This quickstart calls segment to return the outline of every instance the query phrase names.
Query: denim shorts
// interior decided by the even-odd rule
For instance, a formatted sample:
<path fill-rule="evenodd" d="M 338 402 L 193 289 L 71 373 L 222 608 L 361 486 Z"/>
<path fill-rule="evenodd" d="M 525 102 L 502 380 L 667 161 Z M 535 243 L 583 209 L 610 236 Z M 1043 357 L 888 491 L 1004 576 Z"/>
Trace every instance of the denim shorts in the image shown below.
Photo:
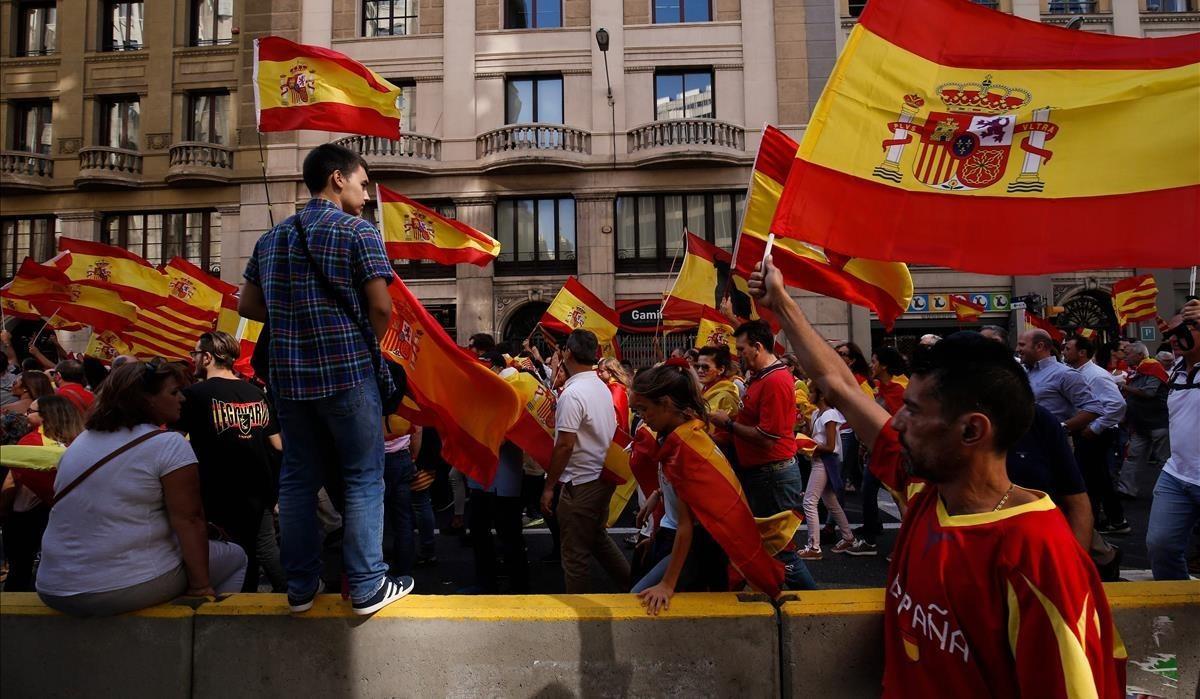
<path fill-rule="evenodd" d="M 787 510 L 798 510 L 802 508 L 804 490 L 802 478 L 795 457 L 750 468 L 739 469 L 737 473 L 753 514 L 757 517 L 768 517 Z"/>

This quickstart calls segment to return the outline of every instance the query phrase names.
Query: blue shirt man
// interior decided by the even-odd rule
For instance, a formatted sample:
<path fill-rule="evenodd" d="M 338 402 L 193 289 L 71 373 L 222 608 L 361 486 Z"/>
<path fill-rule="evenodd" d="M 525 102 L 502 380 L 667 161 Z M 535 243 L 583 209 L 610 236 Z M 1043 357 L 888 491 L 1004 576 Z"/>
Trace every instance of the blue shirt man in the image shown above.
<path fill-rule="evenodd" d="M 1017 349 L 1022 361 L 1026 366 L 1036 403 L 1046 409 L 1058 419 L 1071 434 L 1077 432 L 1101 416 L 1105 408 L 1093 394 L 1086 379 L 1079 371 L 1059 362 L 1053 355 L 1054 345 L 1049 335 L 1044 330 L 1032 330 L 1022 334 L 1019 339 Z"/>

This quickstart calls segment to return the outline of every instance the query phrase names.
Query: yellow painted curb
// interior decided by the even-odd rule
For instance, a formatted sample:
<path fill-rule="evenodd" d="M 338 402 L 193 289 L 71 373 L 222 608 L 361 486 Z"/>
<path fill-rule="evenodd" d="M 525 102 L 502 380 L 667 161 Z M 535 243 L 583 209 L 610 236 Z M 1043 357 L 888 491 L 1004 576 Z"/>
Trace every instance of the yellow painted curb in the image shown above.
<path fill-rule="evenodd" d="M 13 592 L 11 593 L 0 593 L 0 616 L 66 616 L 45 605 L 35 592 Z M 130 616 L 148 618 L 167 618 L 174 619 L 192 617 L 195 613 L 192 608 L 186 605 L 171 603 L 145 609 L 121 616 Z"/>

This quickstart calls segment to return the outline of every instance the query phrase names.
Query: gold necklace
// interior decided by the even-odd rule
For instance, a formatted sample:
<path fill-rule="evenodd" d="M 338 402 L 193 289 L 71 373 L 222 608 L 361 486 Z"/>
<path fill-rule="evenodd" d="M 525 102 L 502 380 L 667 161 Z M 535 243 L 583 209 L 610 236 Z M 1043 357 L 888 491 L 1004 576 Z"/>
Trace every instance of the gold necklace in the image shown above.
<path fill-rule="evenodd" d="M 1010 483 L 1010 486 L 1001 499 L 998 504 L 994 507 L 993 512 L 998 511 L 1005 505 L 1015 487 L 1015 483 Z"/>

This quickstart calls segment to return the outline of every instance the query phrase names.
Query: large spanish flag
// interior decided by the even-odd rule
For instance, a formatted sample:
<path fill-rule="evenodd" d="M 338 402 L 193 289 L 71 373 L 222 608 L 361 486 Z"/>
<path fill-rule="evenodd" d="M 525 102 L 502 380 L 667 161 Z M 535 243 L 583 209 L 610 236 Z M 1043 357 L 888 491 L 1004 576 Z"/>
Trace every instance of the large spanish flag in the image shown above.
<path fill-rule="evenodd" d="M 762 535 L 736 476 L 725 457 L 708 434 L 703 420 L 692 420 L 677 428 L 664 440 L 659 456 L 665 476 L 674 487 L 680 499 L 686 503 L 698 520 L 725 552 L 734 568 L 756 589 L 776 599 L 779 595 L 785 578 L 784 566 L 764 546 Z"/>
<path fill-rule="evenodd" d="M 501 443 L 521 415 L 522 405 L 517 393 L 511 386 L 457 346 L 399 278 L 395 277 L 388 288 L 393 304 L 388 331 L 380 343 L 384 357 L 399 364 L 406 370 L 409 392 L 421 409 L 419 417 L 438 430 L 443 442 L 442 458 L 474 480 L 489 488 L 495 476 Z"/>
<path fill-rule="evenodd" d="M 902 263 L 848 257 L 805 242 L 801 239 L 776 237 L 772 253 L 774 262 L 787 284 L 874 310 L 884 327 L 890 330 L 896 318 L 907 309 L 913 295 L 913 283 L 907 266 Z M 773 126 L 768 126 L 764 132 L 752 173 L 742 227 L 736 248 L 735 271 L 747 278 L 764 255 L 772 221 L 791 168 L 795 162 L 799 144 Z"/>
<path fill-rule="evenodd" d="M 1120 326 L 1136 321 L 1155 319 L 1158 315 L 1157 306 L 1158 290 L 1154 276 L 1148 274 L 1122 279 L 1112 285 L 1113 306 Z"/>
<path fill-rule="evenodd" d="M 267 36 L 254 40 L 254 69 L 256 121 L 259 132 L 283 131 L 301 129 L 353 133 L 396 139 L 400 136 L 401 112 L 399 105 L 401 90 L 365 66 L 338 52 L 322 47 L 298 44 L 275 36 Z"/>
<path fill-rule="evenodd" d="M 219 312 L 224 296 L 236 294 L 238 290 L 234 285 L 212 276 L 190 262 L 180 257 L 174 257 L 163 267 L 162 272 L 167 278 L 170 295 L 182 302 L 198 310 L 211 313 Z"/>
<path fill-rule="evenodd" d="M 58 319 L 73 324 L 90 326 L 97 331 L 109 330 L 119 332 L 137 320 L 137 307 L 126 301 L 115 291 L 72 282 L 69 286 L 69 296 L 65 299 L 56 299 L 34 300 L 33 305 L 45 318 Z M 65 325 L 56 325 L 52 321 L 51 326 L 65 330 Z"/>
<path fill-rule="evenodd" d="M 734 337 L 735 328 L 730 320 L 715 309 L 706 307 L 702 311 L 695 343 L 695 348 L 727 346 L 731 352 L 736 353 L 736 345 Z"/>
<path fill-rule="evenodd" d="M 145 307 L 155 306 L 164 302 L 170 294 L 169 280 L 142 257 L 121 247 L 83 240 L 61 237 L 59 241 L 59 250 L 70 252 L 70 264 L 64 271 L 73 282 L 83 285 L 107 289 L 118 293 L 123 300 Z"/>
<path fill-rule="evenodd" d="M 380 229 L 388 255 L 394 259 L 426 259 L 448 265 L 467 263 L 485 267 L 498 256 L 501 248 L 499 241 L 461 222 L 441 216 L 435 211 L 379 184 L 377 194 L 378 200 Z"/>
<path fill-rule="evenodd" d="M 956 315 L 956 320 L 960 322 L 974 322 L 978 321 L 986 309 L 981 305 L 968 300 L 965 296 L 953 293 L 950 297 L 950 303 Z"/>
<path fill-rule="evenodd" d="M 1024 20 L 963 0 L 872 0 L 858 20 L 815 108 L 770 230 L 849 255 L 938 265 L 992 274 L 1033 274 L 1118 267 L 1176 268 L 1200 263 L 1200 42 L 1195 34 L 1153 39 L 1130 38 L 1061 28 Z"/>
<path fill-rule="evenodd" d="M 567 333 L 577 329 L 591 330 L 596 336 L 602 348 L 606 345 L 611 345 L 617 333 L 619 322 L 618 314 L 572 275 L 560 290 L 545 312 L 541 320 L 543 326 L 556 332 Z"/>
<path fill-rule="evenodd" d="M 728 293 L 734 315 L 741 320 L 764 319 L 777 333 L 779 326 L 773 314 L 757 306 L 749 295 L 747 277 L 732 270 L 732 254 L 706 241 L 689 231 L 686 235 L 684 259 L 677 277 L 661 307 L 665 326 L 672 329 L 696 326 L 700 322 L 705 308 L 716 308 L 720 306 L 723 294 Z"/>

